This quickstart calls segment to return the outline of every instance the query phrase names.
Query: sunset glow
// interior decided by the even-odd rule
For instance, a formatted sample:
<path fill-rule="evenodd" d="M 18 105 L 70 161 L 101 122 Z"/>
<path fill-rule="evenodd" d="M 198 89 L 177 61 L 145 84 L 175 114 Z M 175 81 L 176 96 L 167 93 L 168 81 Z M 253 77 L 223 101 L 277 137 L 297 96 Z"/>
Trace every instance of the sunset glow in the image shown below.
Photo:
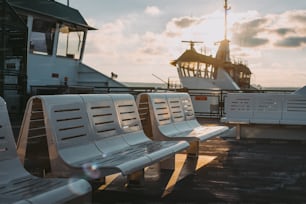
<path fill-rule="evenodd" d="M 217 47 L 214 43 L 224 39 L 224 19 L 223 0 L 216 1 L 208 0 L 178 1 L 174 5 L 174 1 L 143 1 L 129 0 L 116 4 L 105 0 L 101 1 L 92 0 L 90 5 L 80 0 L 71 0 L 70 5 L 82 13 L 90 25 L 99 29 L 88 34 L 84 62 L 108 75 L 112 72 L 119 74 L 117 80 L 124 82 L 161 82 L 152 75 L 156 75 L 166 81 L 170 77 L 177 76 L 176 69 L 168 63 L 179 57 L 189 45 L 180 42 L 184 40 L 201 41 L 205 43 L 196 45 L 196 49 L 200 52 L 215 55 Z M 255 2 L 248 2 L 240 0 L 228 1 L 231 9 L 228 13 L 228 38 L 230 42 L 232 60 L 241 59 L 247 63 L 253 73 L 251 83 L 267 87 L 276 86 L 297 87 L 304 86 L 306 82 L 306 71 L 304 67 L 306 63 L 306 31 L 305 27 L 306 17 L 306 2 L 295 0 L 288 2 L 283 0 L 279 1 L 275 0 L 269 1 L 260 0 Z"/>

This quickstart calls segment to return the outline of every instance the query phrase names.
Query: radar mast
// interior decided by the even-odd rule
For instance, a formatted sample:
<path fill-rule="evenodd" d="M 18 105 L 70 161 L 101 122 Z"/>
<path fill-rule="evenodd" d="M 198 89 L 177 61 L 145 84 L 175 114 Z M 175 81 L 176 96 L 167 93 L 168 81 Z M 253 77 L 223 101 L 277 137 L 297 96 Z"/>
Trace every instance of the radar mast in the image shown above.
<path fill-rule="evenodd" d="M 228 0 L 225 0 L 224 7 L 225 14 L 224 17 L 224 39 L 227 39 L 227 11 L 231 9 L 230 5 L 229 7 L 227 1 Z"/>
<path fill-rule="evenodd" d="M 225 14 L 224 19 L 224 27 L 225 25 L 224 32 L 224 39 L 218 43 L 220 43 L 218 50 L 216 54 L 216 58 L 222 62 L 231 62 L 230 55 L 229 40 L 227 38 L 227 11 L 231 9 L 230 8 L 228 5 L 227 0 L 225 0 L 224 7 Z"/>
<path fill-rule="evenodd" d="M 189 43 L 190 45 L 190 50 L 194 50 L 194 44 L 199 43 L 204 43 L 201 41 L 180 41 L 184 43 Z"/>

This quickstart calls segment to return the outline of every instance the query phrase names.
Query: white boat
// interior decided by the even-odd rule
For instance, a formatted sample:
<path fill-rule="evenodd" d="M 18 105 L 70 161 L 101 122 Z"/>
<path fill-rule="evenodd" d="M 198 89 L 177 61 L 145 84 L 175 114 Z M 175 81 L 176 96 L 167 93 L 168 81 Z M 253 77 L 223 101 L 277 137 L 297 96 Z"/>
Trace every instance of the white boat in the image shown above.
<path fill-rule="evenodd" d="M 87 23 L 78 10 L 52 0 L 29 0 L 25 1 L 15 0 L 0 0 L 1 10 L 0 14 L 1 22 L 0 28 L 1 32 L 0 43 L 1 48 L 0 53 L 0 62 L 2 63 L 0 67 L 0 95 L 4 97 L 7 102 L 10 113 L 15 113 L 22 112 L 23 105 L 29 95 L 42 94 L 49 94 L 73 92 L 83 93 L 92 92 L 100 87 L 126 87 L 112 78 L 114 75 L 107 76 L 90 67 L 82 62 L 86 43 L 87 33 L 95 28 L 87 24 Z"/>
<path fill-rule="evenodd" d="M 201 145 L 199 157 L 189 157 L 184 154 L 176 154 L 176 167 L 174 171 L 158 171 L 155 165 L 146 169 L 146 186 L 125 189 L 126 176 L 115 174 L 105 178 L 105 185 L 93 193 L 93 203 L 192 203 L 267 203 L 305 203 L 306 175 L 305 154 L 305 138 L 302 142 L 288 141 L 299 132 L 303 138 L 305 130 L 305 109 L 306 100 L 295 95 L 306 95 L 306 88 L 304 87 L 291 94 L 300 101 L 292 103 L 295 108 L 284 108 L 288 116 L 288 110 L 293 111 L 292 116 L 302 118 L 303 123 L 296 125 L 286 125 L 280 128 L 281 124 L 271 124 L 274 128 L 265 124 L 259 124 L 275 141 L 256 139 L 235 140 L 232 135 L 215 138 Z M 86 65 L 82 63 L 86 40 L 87 32 L 96 28 L 89 26 L 78 11 L 67 6 L 51 0 L 0 0 L 0 80 L 0 95 L 4 97 L 11 114 L 18 114 L 22 118 L 22 110 L 28 96 L 32 94 L 76 93 L 98 91 L 99 87 L 117 87 L 124 89 L 124 85 Z M 241 90 L 249 87 L 251 73 L 248 67 L 240 63 L 231 63 L 229 52 L 229 41 L 225 38 L 220 44 L 218 54 L 214 57 L 203 55 L 194 50 L 194 42 L 190 42 L 191 46 L 185 53 L 174 62 L 179 72 L 183 84 L 190 89 L 209 89 L 206 95 L 201 92 L 194 92 L 193 99 L 195 110 L 199 108 L 212 110 L 220 107 L 219 95 L 214 95 L 213 88 L 219 93 L 223 89 Z M 276 102 L 276 96 L 270 100 L 261 100 L 265 105 L 258 104 L 259 111 L 255 113 L 263 115 L 263 111 L 267 110 L 274 113 L 264 112 L 264 116 L 282 115 L 275 107 L 285 107 Z M 31 144 L 38 148 L 36 141 L 44 142 L 40 134 L 46 130 L 39 127 L 40 121 L 33 120 L 37 125 L 33 125 L 32 130 L 39 135 L 31 138 Z M 4 132 L 0 138 L 0 152 L 5 153 L 2 164 L 7 164 L 7 158 Z M 231 110 L 239 112 L 247 111 L 247 104 L 244 99 L 240 101 L 241 106 Z M 28 181 L 24 179 L 16 182 L 25 185 Z M 279 133 L 286 136 L 284 140 L 279 140 Z M 253 128 L 249 133 L 258 133 L 258 129 Z M 202 125 L 207 125 L 207 121 L 200 119 Z M 189 55 L 193 56 L 192 60 L 185 60 Z M 27 149 L 27 153 L 32 155 L 31 149 Z M 38 156 L 42 158 L 45 154 L 41 152 Z M 2 128 L 10 126 L 6 122 Z M 7 188 L 1 185 L 2 192 Z M 284 134 L 283 128 L 289 128 Z M 20 195 L 25 192 L 19 189 Z M 0 203 L 4 202 L 1 196 Z M 14 173 L 17 169 L 11 169 Z"/>
<path fill-rule="evenodd" d="M 251 76 L 251 72 L 249 67 L 241 61 L 231 62 L 229 42 L 230 42 L 227 38 L 227 12 L 229 9 L 227 2 L 227 0 L 225 0 L 224 8 L 225 10 L 225 28 L 224 39 L 219 43 L 219 47 L 215 57 L 208 55 L 202 54 L 196 51 L 194 47 L 194 43 L 201 43 L 203 42 L 191 41 L 181 41 L 190 43 L 190 48 L 185 51 L 182 55 L 175 60 L 170 63 L 177 68 L 178 75 L 182 84 L 184 88 L 191 89 L 210 89 L 233 90 L 247 89 L 251 88 L 250 82 Z"/>
<path fill-rule="evenodd" d="M 202 54 L 196 51 L 194 47 L 195 43 L 203 43 L 198 41 L 182 41 L 190 44 L 190 48 L 185 51 L 181 56 L 171 62 L 172 65 L 176 67 L 179 78 L 182 86 L 194 95 L 192 98 L 196 113 L 219 113 L 221 107 L 220 100 L 218 99 L 220 91 L 232 91 L 252 89 L 251 82 L 251 69 L 244 63 L 241 60 L 232 62 L 230 55 L 230 42 L 227 38 L 227 12 L 229 8 L 226 0 L 225 1 L 224 7 L 225 13 L 225 28 L 224 39 L 218 43 L 219 47 L 215 56 Z M 207 93 L 203 93 L 203 90 L 211 90 Z M 216 90 L 215 94 L 212 90 Z"/>

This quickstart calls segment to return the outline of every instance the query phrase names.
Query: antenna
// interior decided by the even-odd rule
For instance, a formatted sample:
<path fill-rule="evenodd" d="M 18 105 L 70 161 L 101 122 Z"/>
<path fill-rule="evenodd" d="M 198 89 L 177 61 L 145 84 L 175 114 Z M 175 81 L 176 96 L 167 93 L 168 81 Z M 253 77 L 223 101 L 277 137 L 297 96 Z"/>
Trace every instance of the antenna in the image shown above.
<path fill-rule="evenodd" d="M 168 84 L 168 83 L 156 75 L 152 73 L 153 76 L 161 81 L 166 84 Z"/>
<path fill-rule="evenodd" d="M 227 39 L 227 11 L 231 9 L 230 5 L 229 7 L 227 1 L 228 0 L 225 0 L 224 7 L 225 12 L 224 21 L 224 28 L 225 26 L 224 35 L 224 39 Z"/>
<path fill-rule="evenodd" d="M 197 43 L 205 43 L 201 41 L 180 41 L 184 43 L 189 43 L 190 45 L 190 50 L 194 49 L 194 44 Z"/>

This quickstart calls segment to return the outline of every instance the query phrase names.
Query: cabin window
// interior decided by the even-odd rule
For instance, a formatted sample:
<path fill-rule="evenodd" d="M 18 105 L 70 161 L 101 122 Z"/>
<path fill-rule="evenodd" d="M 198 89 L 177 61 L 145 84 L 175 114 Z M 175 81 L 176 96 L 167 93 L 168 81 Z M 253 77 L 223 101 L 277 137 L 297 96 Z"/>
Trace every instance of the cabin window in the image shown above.
<path fill-rule="evenodd" d="M 177 68 L 179 76 L 183 76 L 183 73 L 182 68 L 178 67 Z"/>
<path fill-rule="evenodd" d="M 240 79 L 243 79 L 244 77 L 243 72 L 240 72 Z"/>
<path fill-rule="evenodd" d="M 188 73 L 188 69 L 184 68 L 183 69 L 183 76 L 186 77 L 188 76 L 187 71 Z"/>
<path fill-rule="evenodd" d="M 187 68 L 188 67 L 185 67 L 189 65 L 183 62 L 181 62 L 178 67 L 179 71 L 180 69 L 179 73 L 181 76 L 186 77 L 187 76 L 186 72 Z"/>
<path fill-rule="evenodd" d="M 33 21 L 31 37 L 30 44 L 30 51 L 33 53 L 47 55 L 52 55 L 53 45 L 54 40 L 55 26 L 56 25 L 54 22 L 50 22 L 39 19 L 34 19 Z"/>
<path fill-rule="evenodd" d="M 74 59 L 80 59 L 83 42 L 84 36 L 84 31 L 79 31 L 71 27 L 66 26 L 62 26 L 60 30 L 57 50 L 57 54 L 58 56 L 62 56 Z"/>
<path fill-rule="evenodd" d="M 202 78 L 204 77 L 204 70 L 205 64 L 201 63 L 198 63 L 197 77 Z"/>
<path fill-rule="evenodd" d="M 185 77 L 193 77 L 211 79 L 215 79 L 216 77 L 215 69 L 212 64 L 208 64 L 200 62 L 199 63 L 195 62 L 181 62 L 179 65 L 179 75 Z"/>

